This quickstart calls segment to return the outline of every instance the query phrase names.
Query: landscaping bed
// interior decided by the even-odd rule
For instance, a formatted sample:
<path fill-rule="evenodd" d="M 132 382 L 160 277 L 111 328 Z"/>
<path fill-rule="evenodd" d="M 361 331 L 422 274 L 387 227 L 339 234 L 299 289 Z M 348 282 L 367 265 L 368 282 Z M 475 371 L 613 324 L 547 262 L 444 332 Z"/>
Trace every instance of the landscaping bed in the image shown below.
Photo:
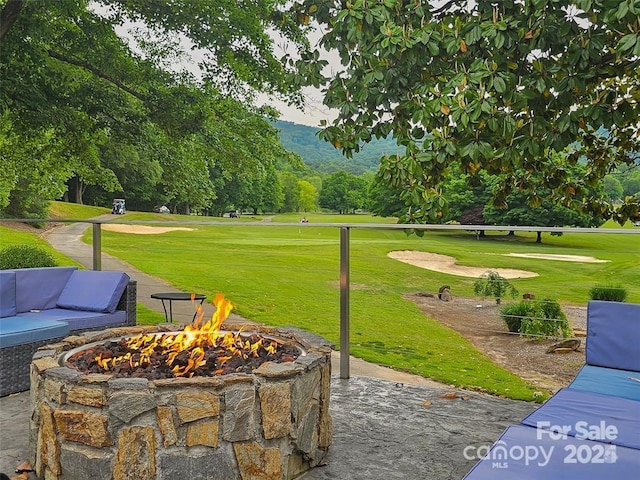
<path fill-rule="evenodd" d="M 496 363 L 541 389 L 553 391 L 565 386 L 572 380 L 585 361 L 584 338 L 579 349 L 570 353 L 546 354 L 547 348 L 557 342 L 550 339 L 532 339 L 509 333 L 499 314 L 500 306 L 491 300 L 482 301 L 476 298 L 453 297 L 449 302 L 439 300 L 437 296 L 428 296 L 422 293 L 416 293 L 405 297 L 417 304 L 426 316 L 436 320 L 461 334 L 489 358 Z M 578 330 L 586 330 L 586 307 L 563 305 L 563 309 L 572 327 Z"/>

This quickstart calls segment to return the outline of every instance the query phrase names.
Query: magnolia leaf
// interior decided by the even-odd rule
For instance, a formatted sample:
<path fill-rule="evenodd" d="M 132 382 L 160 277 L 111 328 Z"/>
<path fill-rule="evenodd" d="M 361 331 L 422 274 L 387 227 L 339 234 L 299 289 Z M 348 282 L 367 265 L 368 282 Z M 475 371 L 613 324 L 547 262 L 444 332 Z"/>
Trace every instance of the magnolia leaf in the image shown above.
<path fill-rule="evenodd" d="M 458 394 L 456 393 L 447 393 L 439 395 L 440 398 L 447 399 L 454 399 L 459 398 Z"/>

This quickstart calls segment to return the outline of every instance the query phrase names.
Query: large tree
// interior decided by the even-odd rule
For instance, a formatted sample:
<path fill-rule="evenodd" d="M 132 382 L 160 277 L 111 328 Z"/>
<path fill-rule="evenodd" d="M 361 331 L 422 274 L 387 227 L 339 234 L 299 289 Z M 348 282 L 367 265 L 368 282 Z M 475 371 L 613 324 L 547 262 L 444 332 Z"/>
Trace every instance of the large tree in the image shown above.
<path fill-rule="evenodd" d="M 10 52 L 19 60 L 24 60 L 22 78 L 27 78 L 28 69 L 39 67 L 41 74 L 29 82 L 40 87 L 40 91 L 30 93 L 35 96 L 47 85 L 51 69 L 60 63 L 73 66 L 113 84 L 139 98 L 149 98 L 139 84 L 145 72 L 132 66 L 144 60 L 165 71 L 175 70 L 176 62 L 195 62 L 205 78 L 230 91 L 248 92 L 246 87 L 259 91 L 289 94 L 296 94 L 285 79 L 285 68 L 275 55 L 274 41 L 269 34 L 270 30 L 295 43 L 306 42 L 300 29 L 280 12 L 286 0 L 256 0 L 249 2 L 225 2 L 206 0 L 177 0 L 169 2 L 154 2 L 135 0 L 0 0 L 0 45 L 3 52 Z M 114 32 L 126 30 L 140 52 L 136 53 Z M 2 72 L 10 74 L 4 81 L 12 84 L 19 72 Z M 199 55 L 194 58 L 190 53 L 198 49 Z M 43 61 L 38 65 L 31 65 L 37 60 Z"/>
<path fill-rule="evenodd" d="M 292 8 L 302 23 L 318 23 L 324 33 L 320 43 L 324 48 L 337 51 L 343 67 L 332 66 L 333 76 L 324 77 L 326 63 L 316 51 L 302 51 L 300 59 L 289 59 L 300 68 L 299 84 L 325 86 L 325 105 L 339 110 L 338 118 L 320 134 L 347 154 L 358 151 L 365 142 L 391 134 L 406 150 L 400 155 L 383 158 L 379 176 L 389 184 L 402 189 L 406 203 L 412 206 L 404 221 L 436 221 L 444 203 L 437 186 L 454 164 L 470 175 L 482 170 L 501 179 L 502 184 L 493 201 L 501 206 L 512 191 L 527 191 L 529 204 L 537 204 L 540 194 L 535 179 L 542 178 L 554 197 L 569 206 L 621 222 L 640 216 L 638 199 L 627 197 L 617 206 L 589 195 L 589 187 L 619 166 L 637 164 L 638 141 L 637 120 L 640 114 L 640 3 L 629 0 L 533 0 L 488 2 L 408 0 L 298 0 Z M 575 165 L 584 159 L 586 170 L 584 178 L 572 178 L 566 165 Z M 571 145 L 573 149 L 562 165 L 553 160 L 553 153 L 562 151 Z"/>
<path fill-rule="evenodd" d="M 316 212 L 318 205 L 318 191 L 315 186 L 306 180 L 299 180 L 298 183 L 300 191 L 300 210 L 304 212 Z"/>
<path fill-rule="evenodd" d="M 279 182 L 282 186 L 283 200 L 280 210 L 283 212 L 295 212 L 299 211 L 300 205 L 300 186 L 298 178 L 293 172 L 284 171 L 279 173 L 278 178 L 279 178 Z"/>
<path fill-rule="evenodd" d="M 483 213 L 484 222 L 489 224 L 506 225 L 537 226 L 543 226 L 562 227 L 566 226 L 585 227 L 599 227 L 604 221 L 600 215 L 583 213 L 566 207 L 557 202 L 553 201 L 548 188 L 544 184 L 544 179 L 538 178 L 538 202 L 533 205 L 527 203 L 527 194 L 514 189 L 505 200 L 509 208 L 499 208 L 489 202 L 484 204 Z M 600 198 L 606 195 L 603 180 L 590 189 L 589 196 L 593 198 Z M 571 178 L 585 176 L 584 168 L 579 164 L 570 169 Z M 499 186 L 489 178 L 486 182 L 488 186 L 486 193 L 493 196 Z M 542 242 L 542 231 L 537 231 L 537 244 Z"/>
<path fill-rule="evenodd" d="M 295 44 L 305 44 L 300 28 L 282 14 L 285 0 L 261 0 L 240 3 L 203 0 L 178 0 L 170 2 L 153 2 L 133 0 L 0 0 L 0 145 L 35 145 L 47 155 L 23 155 L 25 149 L 1 149 L 0 156 L 7 169 L 0 177 L 0 211 L 26 188 L 32 197 L 50 198 L 52 188 L 45 190 L 31 180 L 31 173 L 47 168 L 60 190 L 68 181 L 79 202 L 86 187 L 117 191 L 125 188 L 115 174 L 114 149 L 124 146 L 126 152 L 141 161 L 149 160 L 156 179 L 158 174 L 156 160 L 139 152 L 150 150 L 148 132 L 158 128 L 162 130 L 158 151 L 164 154 L 164 180 L 160 181 L 170 199 L 187 207 L 180 195 L 188 195 L 198 204 L 211 195 L 205 167 L 213 144 L 228 146 L 229 142 L 212 138 L 210 103 L 207 98 L 214 91 L 216 103 L 224 96 L 241 102 L 234 107 L 239 117 L 246 111 L 262 116 L 251 108 L 254 92 L 274 93 L 297 102 L 300 94 L 285 80 L 287 71 L 275 55 L 273 32 Z M 228 156 L 227 151 L 217 151 L 221 159 Z M 53 157 L 57 163 L 43 163 Z M 234 130 L 228 121 L 226 131 Z"/>
<path fill-rule="evenodd" d="M 345 214 L 365 207 L 367 203 L 367 196 L 369 185 L 364 177 L 359 177 L 344 171 L 338 171 L 329 176 L 323 181 L 322 190 L 320 191 L 318 201 L 320 206 L 326 208 L 337 211 L 341 214 Z"/>

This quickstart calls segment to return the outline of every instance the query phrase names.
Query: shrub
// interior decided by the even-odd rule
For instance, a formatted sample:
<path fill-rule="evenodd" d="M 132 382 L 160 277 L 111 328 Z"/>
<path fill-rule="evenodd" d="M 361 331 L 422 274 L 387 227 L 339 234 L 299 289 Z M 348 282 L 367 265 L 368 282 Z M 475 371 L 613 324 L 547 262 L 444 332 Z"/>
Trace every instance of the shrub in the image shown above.
<path fill-rule="evenodd" d="M 40 193 L 36 193 L 30 186 L 26 177 L 20 180 L 10 194 L 8 205 L 3 211 L 7 218 L 44 219 L 48 217 L 48 213 L 49 201 L 44 199 Z M 31 222 L 30 225 L 37 228 L 43 228 L 45 224 L 41 222 Z"/>
<path fill-rule="evenodd" d="M 509 294 L 513 299 L 518 294 L 517 289 L 495 271 L 487 271 L 474 282 L 474 293 L 483 297 L 494 297 L 497 305 L 501 303 L 501 298 L 507 294 Z"/>
<path fill-rule="evenodd" d="M 572 332 L 566 316 L 558 302 L 554 300 L 546 298 L 538 302 L 530 302 L 533 306 L 531 318 L 523 319 L 520 330 L 521 334 L 527 336 L 554 337 L 561 337 L 565 338 L 570 336 Z"/>
<path fill-rule="evenodd" d="M 518 303 L 507 305 L 501 309 L 500 314 L 507 326 L 510 332 L 518 332 L 522 335 L 540 337 L 561 337 L 565 338 L 571 335 L 571 330 L 565 314 L 557 301 L 546 298 L 540 301 L 522 301 Z"/>
<path fill-rule="evenodd" d="M 504 321 L 509 331 L 515 333 L 519 333 L 521 325 L 522 319 L 531 316 L 531 309 L 530 302 L 522 301 L 523 302 L 507 304 L 500 309 L 500 316 Z"/>
<path fill-rule="evenodd" d="M 627 297 L 627 291 L 623 286 L 619 285 L 596 285 L 590 289 L 589 295 L 591 300 L 598 300 L 611 301 L 624 302 Z"/>
<path fill-rule="evenodd" d="M 53 256 L 45 249 L 36 246 L 23 244 L 24 245 L 14 245 L 3 248 L 0 252 L 0 269 L 28 268 L 45 267 L 51 267 L 57 264 Z"/>

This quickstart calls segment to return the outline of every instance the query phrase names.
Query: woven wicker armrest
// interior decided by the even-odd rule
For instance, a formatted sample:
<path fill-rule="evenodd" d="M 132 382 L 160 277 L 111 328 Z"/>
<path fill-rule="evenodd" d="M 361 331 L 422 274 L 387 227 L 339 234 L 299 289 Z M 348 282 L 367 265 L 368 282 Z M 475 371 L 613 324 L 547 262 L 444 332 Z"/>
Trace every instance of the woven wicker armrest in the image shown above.
<path fill-rule="evenodd" d="M 117 310 L 125 310 L 127 319 L 125 324 L 128 326 L 135 326 L 137 321 L 137 313 L 136 309 L 137 299 L 137 281 L 130 280 L 117 306 Z"/>
<path fill-rule="evenodd" d="M 0 349 L 0 397 L 30 389 L 30 367 L 33 356 L 40 347 L 60 341 L 62 338 L 51 338 L 44 340 L 27 344 L 17 345 Z"/>

